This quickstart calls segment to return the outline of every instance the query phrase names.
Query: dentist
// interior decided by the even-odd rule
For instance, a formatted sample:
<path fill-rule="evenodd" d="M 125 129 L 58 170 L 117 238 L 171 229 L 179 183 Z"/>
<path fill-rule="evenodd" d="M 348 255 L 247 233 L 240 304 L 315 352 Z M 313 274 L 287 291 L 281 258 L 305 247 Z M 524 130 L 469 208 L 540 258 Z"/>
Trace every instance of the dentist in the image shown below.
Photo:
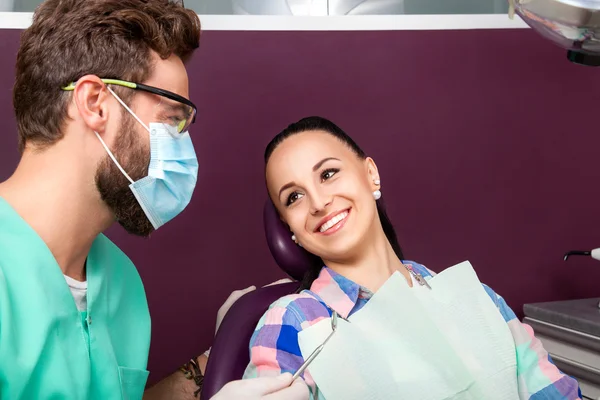
<path fill-rule="evenodd" d="M 195 121 L 196 108 L 189 98 L 185 64 L 199 44 L 200 23 L 196 14 L 175 0 L 47 0 L 36 9 L 31 26 L 23 32 L 17 59 L 13 99 L 22 158 L 12 176 L 0 185 L 0 399 L 66 398 L 73 399 L 193 399 L 197 393 L 196 379 L 187 379 L 198 374 L 197 360 L 168 378 L 168 382 L 144 393 L 150 340 L 150 317 L 143 284 L 132 261 L 101 233 L 117 221 L 129 233 L 145 237 L 178 215 L 189 203 L 196 183 L 198 164 L 188 127 Z M 308 391 L 301 379 L 293 383 L 290 374 L 226 385 L 215 399 L 308 399 Z"/>

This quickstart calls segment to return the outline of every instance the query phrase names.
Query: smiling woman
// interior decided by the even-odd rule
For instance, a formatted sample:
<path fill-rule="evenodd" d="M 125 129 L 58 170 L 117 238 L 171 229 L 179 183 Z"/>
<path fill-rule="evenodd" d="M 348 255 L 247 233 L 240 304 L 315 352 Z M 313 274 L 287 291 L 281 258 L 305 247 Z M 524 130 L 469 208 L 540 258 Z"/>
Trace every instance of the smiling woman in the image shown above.
<path fill-rule="evenodd" d="M 319 274 L 323 265 L 331 265 L 337 260 L 353 257 L 364 252 L 358 244 L 366 242 L 364 236 L 369 236 L 370 230 L 384 235 L 371 235 L 386 252 L 400 260 L 404 258 L 395 230 L 384 209 L 380 193 L 381 182 L 375 162 L 341 129 L 332 122 L 320 117 L 309 117 L 290 125 L 270 142 L 265 151 L 266 176 L 269 194 L 277 210 L 289 226 L 296 239 L 308 251 L 328 261 L 315 264 L 308 272 L 303 285 L 307 290 Z M 341 229 L 354 220 L 358 226 L 348 226 L 354 235 L 343 239 Z M 332 208 L 330 203 L 336 191 L 341 191 L 340 198 Z M 327 208 L 326 214 L 322 215 L 320 208 Z M 341 235 L 333 235 L 339 231 Z"/>
<path fill-rule="evenodd" d="M 310 117 L 288 126 L 270 142 L 265 151 L 265 173 L 269 196 L 296 243 L 317 257 L 304 283 L 304 290 L 276 301 L 260 320 L 250 342 L 251 359 L 243 378 L 274 375 L 283 372 L 298 373 L 310 386 L 312 399 L 365 399 L 414 398 L 435 400 L 483 398 L 493 400 L 545 398 L 560 400 L 580 399 L 578 382 L 557 370 L 530 327 L 520 323 L 505 301 L 490 288 L 480 283 L 468 261 L 450 268 L 438 275 L 415 262 L 404 261 L 394 230 L 381 205 L 381 178 L 376 164 L 342 129 L 324 118 Z M 341 318 L 337 325 L 330 322 L 335 314 Z"/>

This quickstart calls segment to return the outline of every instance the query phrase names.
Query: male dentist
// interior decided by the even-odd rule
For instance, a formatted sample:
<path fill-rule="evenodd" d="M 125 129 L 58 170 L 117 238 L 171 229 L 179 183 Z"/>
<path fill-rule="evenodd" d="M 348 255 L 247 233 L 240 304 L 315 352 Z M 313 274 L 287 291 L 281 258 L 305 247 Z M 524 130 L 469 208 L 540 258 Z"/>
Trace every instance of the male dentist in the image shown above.
<path fill-rule="evenodd" d="M 199 44 L 200 22 L 196 14 L 175 0 L 47 0 L 36 9 L 31 26 L 23 32 L 17 59 L 13 98 L 22 157 L 13 175 L 0 185 L 0 399 L 193 399 L 197 390 L 197 361 L 168 378 L 169 385 L 159 385 L 144 394 L 150 338 L 150 318 L 144 289 L 137 270 L 128 257 L 101 233 L 116 221 L 133 235 L 147 236 L 180 213 L 189 204 L 196 182 L 198 163 L 188 129 L 196 117 L 196 108 L 189 98 L 185 63 Z M 308 389 L 300 379 L 294 383 L 289 374 L 274 378 L 235 382 L 225 386 L 215 399 L 308 399 Z"/>

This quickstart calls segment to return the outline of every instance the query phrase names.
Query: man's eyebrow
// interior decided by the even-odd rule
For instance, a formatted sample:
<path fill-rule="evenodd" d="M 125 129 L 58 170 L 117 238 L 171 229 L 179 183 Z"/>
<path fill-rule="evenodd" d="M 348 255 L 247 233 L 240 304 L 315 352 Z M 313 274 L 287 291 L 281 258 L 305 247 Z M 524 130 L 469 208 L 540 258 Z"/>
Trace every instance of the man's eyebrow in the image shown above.
<path fill-rule="evenodd" d="M 186 116 L 190 115 L 190 107 L 181 103 L 177 103 L 177 101 L 175 104 L 167 102 L 163 102 L 163 105 L 167 108 L 172 111 L 177 111 L 181 112 Z"/>

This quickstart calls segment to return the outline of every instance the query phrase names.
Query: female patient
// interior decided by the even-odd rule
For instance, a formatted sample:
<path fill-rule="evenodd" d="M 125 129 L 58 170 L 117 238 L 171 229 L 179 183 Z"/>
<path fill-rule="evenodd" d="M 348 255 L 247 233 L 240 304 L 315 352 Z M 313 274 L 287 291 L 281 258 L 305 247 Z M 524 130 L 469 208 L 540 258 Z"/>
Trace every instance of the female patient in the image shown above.
<path fill-rule="evenodd" d="M 423 266 L 413 262 L 404 261 L 394 230 L 380 203 L 382 182 L 375 162 L 364 153 L 352 139 L 333 123 L 320 117 L 309 117 L 291 125 L 270 142 L 265 151 L 267 191 L 281 218 L 290 228 L 292 239 L 306 250 L 320 258 L 305 277 L 302 292 L 282 298 L 272 305 L 259 322 L 250 342 L 251 359 L 244 378 L 298 371 L 308 354 L 301 352 L 299 337 L 321 321 L 330 319 L 333 312 L 352 324 L 352 316 L 370 307 L 369 302 L 392 276 L 404 277 L 407 290 L 434 286 L 434 274 Z M 553 364 L 530 327 L 521 324 L 502 298 L 485 286 L 484 300 L 508 337 L 510 355 L 514 360 L 514 372 L 510 372 L 515 388 L 512 395 L 497 395 L 493 398 L 512 399 L 580 399 L 579 388 L 575 379 L 561 373 Z M 301 375 L 310 386 L 312 399 L 324 399 L 324 392 L 334 400 L 323 384 L 337 375 L 346 375 L 345 367 L 330 372 L 329 378 L 321 379 L 311 376 L 311 366 Z M 432 368 L 425 384 L 421 381 L 421 393 L 432 392 L 445 372 L 435 375 Z M 414 366 L 422 361 L 416 356 L 410 362 Z M 355 385 L 356 380 L 347 378 L 346 385 Z M 407 395 L 395 392 L 394 398 L 403 398 Z M 472 398 L 453 395 L 445 398 Z M 403 356 L 396 363 L 408 362 Z M 424 395 L 411 398 L 436 398 Z M 417 333 L 413 341 L 422 340 Z M 358 347 L 354 347 L 346 352 L 355 352 Z M 473 325 L 467 329 L 478 329 Z"/>

